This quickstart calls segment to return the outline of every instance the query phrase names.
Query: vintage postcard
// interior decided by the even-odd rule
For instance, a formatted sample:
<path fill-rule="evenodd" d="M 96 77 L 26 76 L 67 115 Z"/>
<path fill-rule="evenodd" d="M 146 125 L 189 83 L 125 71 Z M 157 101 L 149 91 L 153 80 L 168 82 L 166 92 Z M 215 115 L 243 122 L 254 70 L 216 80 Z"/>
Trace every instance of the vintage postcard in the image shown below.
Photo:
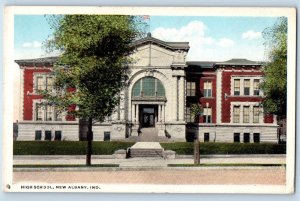
<path fill-rule="evenodd" d="M 158 7 L 55 7 L 13 6 L 5 8 L 4 59 L 4 128 L 3 133 L 4 173 L 3 190 L 7 192 L 88 192 L 169 193 L 234 193 L 289 194 L 294 192 L 295 161 L 295 99 L 296 51 L 296 8 L 266 8 Z"/>

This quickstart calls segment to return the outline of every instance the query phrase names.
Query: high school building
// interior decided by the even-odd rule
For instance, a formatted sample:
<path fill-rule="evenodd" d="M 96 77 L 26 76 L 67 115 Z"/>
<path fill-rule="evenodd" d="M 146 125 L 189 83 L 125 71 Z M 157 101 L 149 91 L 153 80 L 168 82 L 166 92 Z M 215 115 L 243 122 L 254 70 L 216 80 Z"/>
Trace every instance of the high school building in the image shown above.
<path fill-rule="evenodd" d="M 276 117 L 264 114 L 261 105 L 263 94 L 259 87 L 263 77 L 260 63 L 255 62 L 244 59 L 233 59 L 223 62 L 186 62 L 185 58 L 189 49 L 189 44 L 185 42 L 166 42 L 154 38 L 150 35 L 133 43 L 137 50 L 131 55 L 135 62 L 132 64 L 128 86 L 121 93 L 121 101 L 115 113 L 104 122 L 93 126 L 94 140 L 123 140 L 149 131 L 160 139 L 167 137 L 175 141 L 185 141 L 198 136 L 200 141 L 221 142 L 278 142 Z M 22 72 L 21 81 L 21 118 L 19 123 L 17 140 L 77 140 L 84 139 L 85 135 L 78 119 L 68 115 L 58 113 L 53 106 L 45 104 L 45 100 L 36 92 L 41 89 L 53 90 L 53 78 L 50 72 L 56 57 L 22 60 L 16 60 Z M 191 106 L 198 103 L 203 107 L 203 114 L 198 117 L 194 117 L 191 111 Z"/>

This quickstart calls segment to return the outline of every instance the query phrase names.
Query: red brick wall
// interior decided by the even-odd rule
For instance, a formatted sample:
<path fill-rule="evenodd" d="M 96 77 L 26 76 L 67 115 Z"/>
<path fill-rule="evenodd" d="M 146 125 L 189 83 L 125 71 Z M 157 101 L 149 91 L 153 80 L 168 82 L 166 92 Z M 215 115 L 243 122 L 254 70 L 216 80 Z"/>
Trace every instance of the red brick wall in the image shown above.
<path fill-rule="evenodd" d="M 249 96 L 251 97 L 241 96 L 231 96 L 231 77 L 234 76 L 238 76 L 242 75 L 245 76 L 251 76 L 256 75 L 260 76 L 264 74 L 261 72 L 246 72 L 238 71 L 240 72 L 235 72 L 229 71 L 231 72 L 222 72 L 222 99 L 222 123 L 230 123 L 230 117 L 231 113 L 230 109 L 231 102 L 260 102 L 263 100 L 262 97 L 257 97 Z M 273 117 L 272 114 L 270 118 L 270 116 L 265 116 L 264 118 L 264 122 L 267 123 L 273 123 Z M 225 98 L 225 93 L 227 94 L 227 98 Z"/>
<path fill-rule="evenodd" d="M 206 103 L 208 103 L 209 107 L 211 107 L 212 111 L 212 123 L 216 123 L 216 75 L 214 74 L 206 74 L 205 72 L 199 77 L 200 93 L 199 102 L 202 106 L 204 108 L 206 107 Z M 204 95 L 204 82 L 207 81 L 211 81 L 212 83 L 212 97 L 203 97 Z M 202 116 L 199 118 L 199 122 L 202 123 L 203 123 L 203 116 Z"/>
<path fill-rule="evenodd" d="M 33 100 L 40 99 L 43 97 L 40 95 L 32 95 L 34 86 L 33 79 L 33 74 L 36 73 L 41 73 L 50 72 L 50 69 L 40 69 L 42 68 L 30 69 L 24 68 L 24 78 L 23 76 L 24 82 L 24 86 L 23 90 L 24 94 L 24 101 L 23 106 L 24 110 L 23 117 L 24 120 L 33 120 L 33 110 L 32 112 L 33 106 Z"/>

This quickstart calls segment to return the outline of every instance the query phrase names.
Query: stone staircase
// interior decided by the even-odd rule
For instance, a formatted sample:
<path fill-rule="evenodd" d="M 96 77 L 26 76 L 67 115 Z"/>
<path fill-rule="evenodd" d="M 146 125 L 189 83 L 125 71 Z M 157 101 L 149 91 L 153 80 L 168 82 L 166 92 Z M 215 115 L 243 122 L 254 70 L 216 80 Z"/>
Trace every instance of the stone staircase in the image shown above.
<path fill-rule="evenodd" d="M 128 152 L 128 156 L 132 158 L 135 157 L 164 157 L 164 150 L 158 142 L 138 142 L 133 145 L 133 146 L 129 148 Z"/>

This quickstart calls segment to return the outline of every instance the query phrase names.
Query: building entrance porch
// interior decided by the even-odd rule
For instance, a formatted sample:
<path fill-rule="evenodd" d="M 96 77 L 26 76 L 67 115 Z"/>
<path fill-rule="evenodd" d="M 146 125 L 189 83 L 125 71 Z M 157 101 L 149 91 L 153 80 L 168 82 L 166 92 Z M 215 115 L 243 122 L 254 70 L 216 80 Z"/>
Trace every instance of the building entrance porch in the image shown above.
<path fill-rule="evenodd" d="M 153 137 L 156 138 L 159 136 L 161 136 L 165 137 L 165 132 L 164 111 L 165 107 L 164 102 L 155 102 L 155 103 L 148 101 L 147 102 L 143 101 L 144 102 L 140 101 L 139 102 L 135 102 L 132 105 L 133 110 L 132 111 L 132 124 L 131 136 L 138 136 L 143 138 L 145 134 L 146 135 L 152 139 Z"/>
<path fill-rule="evenodd" d="M 140 105 L 139 108 L 139 112 L 140 116 L 139 119 L 140 127 L 142 128 L 155 127 L 156 123 L 158 119 L 158 106 L 156 105 Z"/>

